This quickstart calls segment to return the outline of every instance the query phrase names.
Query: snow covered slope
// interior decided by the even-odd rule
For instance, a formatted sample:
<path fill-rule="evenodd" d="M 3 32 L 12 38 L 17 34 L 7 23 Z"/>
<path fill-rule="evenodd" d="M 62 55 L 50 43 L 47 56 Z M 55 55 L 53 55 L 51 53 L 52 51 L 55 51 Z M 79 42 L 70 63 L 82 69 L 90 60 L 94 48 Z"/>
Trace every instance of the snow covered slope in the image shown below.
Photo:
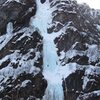
<path fill-rule="evenodd" d="M 100 30 L 99 28 L 100 24 L 100 20 L 99 9 L 98 11 L 90 9 L 88 5 L 84 4 L 79 5 L 75 0 L 3 0 L 5 1 L 0 0 L 0 42 L 0 99 L 3 100 L 99 100 L 100 98 Z"/>

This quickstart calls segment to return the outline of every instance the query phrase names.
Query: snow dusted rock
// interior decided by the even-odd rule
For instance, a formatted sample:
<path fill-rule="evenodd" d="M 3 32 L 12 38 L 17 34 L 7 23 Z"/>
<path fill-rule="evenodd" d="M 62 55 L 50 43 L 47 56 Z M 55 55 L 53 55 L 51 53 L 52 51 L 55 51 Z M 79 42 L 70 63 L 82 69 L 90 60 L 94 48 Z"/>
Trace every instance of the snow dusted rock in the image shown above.
<path fill-rule="evenodd" d="M 43 62 L 43 58 L 42 54 L 43 48 L 42 50 L 43 46 L 42 40 L 43 38 L 44 37 L 40 36 L 39 32 L 34 29 L 33 27 L 29 26 L 30 22 L 30 18 L 34 15 L 36 11 L 36 7 L 35 2 L 34 0 L 20 0 L 20 2 L 15 1 L 11 0 L 7 0 L 2 6 L 1 4 L 2 8 L 0 11 L 2 14 L 6 15 L 6 19 L 4 20 L 1 19 L 5 17 L 1 15 L 0 28 L 1 28 L 0 32 L 2 33 L 2 31 L 4 35 L 1 34 L 0 39 L 0 99 L 7 100 L 16 100 L 23 99 L 25 100 L 30 99 L 34 100 L 37 98 L 42 98 L 42 97 L 47 86 L 47 83 L 42 74 L 43 67 L 42 69 Z M 3 28 L 4 30 L 6 27 L 6 32 L 3 32 Z M 1 11 L 2 9 L 2 13 Z M 6 13 L 5 11 L 6 9 Z"/>
<path fill-rule="evenodd" d="M 14 24 L 14 28 L 16 28 L 13 30 L 18 30 L 18 28 L 20 28 L 26 25 L 28 25 L 30 18 L 31 17 L 35 14 L 36 10 L 36 8 L 35 1 L 33 0 L 20 0 L 20 2 L 16 2 L 19 0 L 15 1 L 17 0 L 5 0 L 2 2 L 2 0 L 0 0 L 0 2 L 1 2 L 4 4 L 0 5 L 0 35 L 5 33 L 6 29 L 6 26 L 8 22 L 12 22 Z"/>
<path fill-rule="evenodd" d="M 17 99 L 21 98 L 28 99 L 31 95 L 33 99 L 37 97 L 38 98 L 42 98 L 44 91 L 46 87 L 46 80 L 43 79 L 43 75 L 41 74 L 43 61 L 42 52 L 42 38 L 38 33 L 37 31 L 31 31 L 33 30 L 29 28 L 25 28 L 21 31 L 20 31 L 14 35 L 12 37 L 10 41 L 1 49 L 0 54 L 0 90 L 0 98 L 4 98 L 5 99 L 8 95 L 7 99 L 8 98 L 16 100 L 19 100 Z M 29 80 L 26 85 L 22 85 L 25 80 Z"/>
<path fill-rule="evenodd" d="M 88 5 L 84 4 L 80 5 L 74 0 L 0 0 L 0 99 L 3 100 L 99 100 L 100 98 L 100 28 L 99 30 L 100 24 L 100 17 L 99 10 L 90 9 Z"/>
<path fill-rule="evenodd" d="M 78 5 L 76 1 L 72 0 L 55 0 L 57 1 L 50 0 L 51 4 L 51 7 L 56 9 L 52 12 L 53 19 L 52 17 L 52 25 L 48 28 L 48 32 L 49 34 L 53 34 L 61 32 L 63 33 L 59 35 L 54 39 L 55 43 L 58 50 L 57 51 L 61 65 L 59 66 L 66 67 L 70 66 L 71 68 L 76 67 L 75 71 L 68 75 L 63 82 L 64 92 L 64 99 L 67 100 L 76 100 L 79 95 L 83 95 L 83 97 L 85 97 L 84 93 L 90 93 L 91 95 L 91 97 L 89 95 L 87 99 L 82 98 L 84 99 L 81 100 L 87 100 L 91 98 L 92 99 L 90 100 L 97 98 L 99 99 L 100 95 L 94 96 L 90 92 L 97 90 L 100 90 L 99 83 L 100 85 L 99 77 L 100 79 L 100 72 L 95 72 L 96 69 L 99 70 L 100 62 L 100 33 L 98 27 L 94 24 L 97 23 L 99 24 L 100 17 L 99 19 L 99 14 L 96 13 L 95 16 L 90 13 L 94 11 L 90 9 L 88 5 L 84 4 L 82 5 Z M 91 75 L 92 72 L 91 71 L 94 70 L 94 74 Z M 86 75 L 87 70 L 91 72 L 87 73 Z M 66 69 L 66 73 L 70 73 L 67 71 Z M 73 64 L 76 63 L 75 67 Z M 69 65 L 71 65 L 72 63 L 72 66 Z"/>
<path fill-rule="evenodd" d="M 57 31 L 63 30 L 61 35 L 55 38 L 55 43 L 57 47 L 58 51 L 57 50 L 62 67 L 64 67 L 70 65 L 72 62 L 72 67 L 76 67 L 76 68 L 75 72 L 72 72 L 69 76 L 65 78 L 65 81 L 63 81 L 64 92 L 65 96 L 65 100 L 76 100 L 79 95 L 80 99 L 79 100 L 90 100 L 98 98 L 97 100 L 99 100 L 100 95 L 94 96 L 94 94 L 89 92 L 100 90 L 99 83 L 100 85 L 100 80 L 99 82 L 100 76 L 100 71 L 99 73 L 100 67 L 99 69 L 100 65 L 100 35 L 99 28 L 98 30 L 95 26 L 95 23 L 97 23 L 95 17 L 91 15 L 91 9 L 86 5 L 79 5 L 74 1 L 72 1 L 68 0 L 67 4 L 64 0 L 57 2 L 56 4 L 59 9 L 55 10 L 53 14 L 54 14 L 53 20 L 54 24 L 52 25 L 54 25 L 52 29 L 55 32 L 59 32 Z M 83 99 L 85 98 L 85 93 L 90 93 L 92 97 L 88 96 L 87 95 L 87 99 Z M 76 63 L 76 66 L 73 65 L 73 63 Z M 94 74 L 91 73 L 92 69 Z M 88 69 L 89 73 L 86 73 Z M 81 98 L 81 94 L 82 96 L 84 98 Z M 98 70 L 98 72 L 94 71 L 97 70 Z M 64 7 L 66 7 L 65 9 L 64 11 Z M 96 19 L 99 21 L 100 19 Z M 69 8 L 69 9 L 67 8 L 68 6 Z"/>

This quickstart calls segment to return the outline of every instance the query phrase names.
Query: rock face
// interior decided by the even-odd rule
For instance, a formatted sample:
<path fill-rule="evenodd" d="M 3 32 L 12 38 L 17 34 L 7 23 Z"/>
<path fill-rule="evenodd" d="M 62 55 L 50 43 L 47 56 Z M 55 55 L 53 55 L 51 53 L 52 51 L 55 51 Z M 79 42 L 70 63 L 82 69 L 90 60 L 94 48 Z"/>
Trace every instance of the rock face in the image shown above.
<path fill-rule="evenodd" d="M 100 99 L 100 95 L 98 90 L 100 90 L 99 84 L 100 84 L 99 78 L 100 78 L 100 55 L 100 32 L 98 28 L 97 30 L 97 26 L 100 25 L 99 22 L 100 18 L 96 17 L 90 13 L 93 13 L 91 9 L 86 5 L 79 5 L 74 1 L 66 0 L 68 1 L 57 2 L 57 6 L 58 10 L 54 11 L 53 15 L 54 14 L 55 15 L 53 19 L 54 25 L 52 31 L 58 31 L 64 28 L 65 30 L 60 36 L 55 39 L 55 43 L 58 49 L 58 54 L 60 58 L 60 61 L 63 67 L 64 66 L 67 64 L 67 65 L 71 63 L 76 63 L 77 68 L 75 72 L 71 73 L 68 77 L 66 77 L 63 83 L 64 90 L 65 100 L 98 100 Z M 76 97 L 80 96 L 79 97 L 79 98 Z M 97 21 L 98 19 L 98 23 Z"/>
<path fill-rule="evenodd" d="M 54 43 L 57 49 L 58 61 L 60 69 L 58 73 L 60 73 L 64 67 L 66 69 L 61 73 L 64 98 L 64 100 L 100 100 L 100 11 L 98 10 L 91 9 L 88 5 L 84 4 L 79 5 L 75 0 L 18 0 L 0 0 L 0 99 L 3 100 L 37 100 L 37 99 L 41 100 L 47 94 L 50 96 L 50 93 L 45 93 L 48 85 L 48 80 L 44 76 L 43 72 L 44 68 L 44 48 L 43 50 L 44 42 L 44 37 L 40 34 L 44 34 L 39 30 L 40 24 L 44 30 L 45 23 L 42 23 L 43 18 L 48 18 L 48 16 L 42 17 L 42 7 L 41 10 L 40 17 L 36 19 L 36 15 L 38 14 L 38 2 L 44 6 L 48 5 L 51 8 L 46 10 L 50 12 L 51 16 L 51 22 L 47 30 L 48 35 L 55 36 Z M 37 21 L 36 26 L 32 26 L 32 22 L 35 18 Z M 52 100 L 58 100 L 55 96 Z M 56 78 L 51 77 L 52 80 Z M 54 91 L 57 92 L 56 87 Z M 33 20 L 29 20 L 32 19 L 33 17 Z"/>
<path fill-rule="evenodd" d="M 63 67 L 64 66 L 67 64 L 67 65 L 71 63 L 76 63 L 77 68 L 76 71 L 71 74 L 67 77 L 65 79 L 63 83 L 65 98 L 65 100 L 98 100 L 100 99 L 100 95 L 98 90 L 100 90 L 99 84 L 100 84 L 99 78 L 100 78 L 100 55 L 100 31 L 98 30 L 96 25 L 100 25 L 99 22 L 100 18 L 94 17 L 94 15 L 91 15 L 92 11 L 87 5 L 79 5 L 74 1 L 67 0 L 69 1 L 56 2 L 58 3 L 57 6 L 58 10 L 57 10 L 52 14 L 55 14 L 53 21 L 54 23 L 58 23 L 56 24 L 54 24 L 54 29 L 51 31 L 58 31 L 64 28 L 65 30 L 60 36 L 55 39 L 55 43 L 58 49 L 58 54 L 61 58 L 60 57 L 60 61 Z M 98 22 L 96 21 L 97 19 L 98 21 Z M 79 98 L 76 97 L 80 96 L 79 97 Z M 62 2 L 62 6 L 61 4 Z M 93 92 L 94 90 L 94 94 Z"/>
<path fill-rule="evenodd" d="M 15 1 L 7 2 L 8 1 L 3 2 L 3 5 L 1 5 L 0 12 L 1 13 L 0 16 L 1 16 L 0 21 L 0 30 L 1 34 L 0 41 L 0 83 L 0 98 L 4 100 L 18 100 L 22 98 L 25 100 L 27 99 L 31 100 L 35 100 L 35 98 L 42 98 L 42 97 L 44 94 L 45 88 L 47 87 L 47 83 L 45 79 L 43 77 L 42 72 L 41 74 L 43 68 L 42 67 L 43 63 L 42 50 L 43 45 L 42 42 L 42 38 L 37 31 L 36 31 L 31 27 L 29 26 L 30 20 L 30 19 L 36 12 L 36 4 L 34 0 L 20 0 L 20 2 Z M 10 21 L 13 25 L 13 33 L 9 34 L 6 32 L 5 31 L 6 27 L 8 28 L 7 30 L 9 31 L 9 27 L 12 28 L 9 26 L 7 27 L 7 23 L 9 23 Z M 5 16 L 5 20 L 4 18 Z"/>
<path fill-rule="evenodd" d="M 5 32 L 6 26 L 8 22 L 12 22 L 14 23 L 14 27 L 16 31 L 16 28 L 20 27 L 20 28 L 24 26 L 27 26 L 29 22 L 30 18 L 30 17 L 34 15 L 36 11 L 36 7 L 35 0 L 27 0 L 29 1 L 25 0 L 20 0 L 20 2 L 15 1 L 17 0 L 13 1 L 13 0 L 11 2 L 8 0 L 2 0 L 4 1 L 0 0 L 1 5 L 0 6 L 0 27 L 1 25 L 0 30 L 1 34 L 4 34 Z"/>

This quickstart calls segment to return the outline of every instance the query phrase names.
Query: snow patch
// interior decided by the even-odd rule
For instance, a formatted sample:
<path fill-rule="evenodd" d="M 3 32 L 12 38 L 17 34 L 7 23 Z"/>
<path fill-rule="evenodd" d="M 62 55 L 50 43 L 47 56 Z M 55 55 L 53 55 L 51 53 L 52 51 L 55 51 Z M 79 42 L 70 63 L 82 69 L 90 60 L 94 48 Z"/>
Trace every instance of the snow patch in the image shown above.
<path fill-rule="evenodd" d="M 24 81 L 23 81 L 20 87 L 26 87 L 29 82 L 32 82 L 30 80 L 26 80 Z"/>

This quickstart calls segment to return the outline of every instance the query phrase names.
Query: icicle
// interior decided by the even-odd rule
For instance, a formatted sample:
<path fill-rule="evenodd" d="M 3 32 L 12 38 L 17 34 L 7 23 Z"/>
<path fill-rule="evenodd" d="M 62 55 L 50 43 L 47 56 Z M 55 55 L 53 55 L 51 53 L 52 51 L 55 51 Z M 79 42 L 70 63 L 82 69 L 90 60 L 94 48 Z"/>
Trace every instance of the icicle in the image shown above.
<path fill-rule="evenodd" d="M 10 21 L 7 25 L 7 29 L 6 30 L 7 34 L 12 34 L 13 32 L 13 23 L 11 22 Z"/>

